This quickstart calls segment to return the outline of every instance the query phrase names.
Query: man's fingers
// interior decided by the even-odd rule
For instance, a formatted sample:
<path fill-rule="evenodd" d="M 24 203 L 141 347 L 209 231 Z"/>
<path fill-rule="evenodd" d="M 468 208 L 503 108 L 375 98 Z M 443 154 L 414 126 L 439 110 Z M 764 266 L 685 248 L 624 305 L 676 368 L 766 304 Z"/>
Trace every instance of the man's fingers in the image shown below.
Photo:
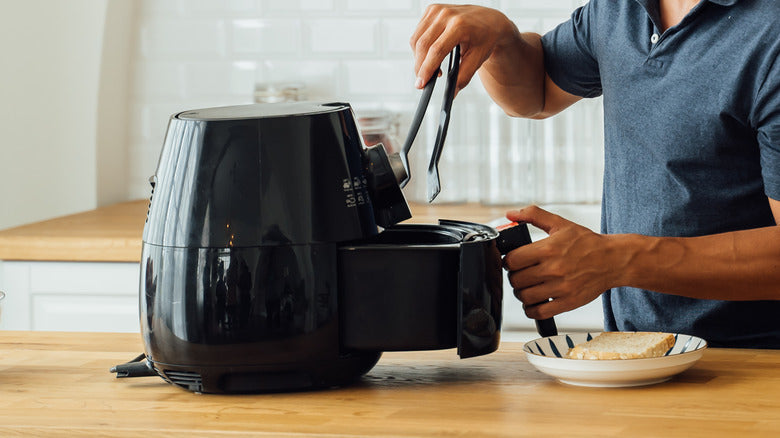
<path fill-rule="evenodd" d="M 551 278 L 547 278 L 541 275 L 541 267 L 538 265 L 534 265 L 524 269 L 513 271 L 508 274 L 508 278 L 511 285 L 515 290 L 522 290 L 542 283 L 545 281 L 551 280 Z"/>
<path fill-rule="evenodd" d="M 430 43 L 422 56 L 423 48 L 418 49 L 416 56 L 417 61 L 422 60 L 416 73 L 417 77 L 416 85 L 425 85 L 431 77 L 434 74 L 439 70 L 443 62 L 459 42 L 459 36 L 456 30 L 449 27 L 447 27 L 436 37 L 435 41 Z M 427 34 L 424 36 L 426 45 L 428 43 Z M 431 29 L 432 34 L 437 29 Z M 425 44 L 418 43 L 418 47 Z"/>
<path fill-rule="evenodd" d="M 516 298 L 522 302 L 526 306 L 531 306 L 548 301 L 551 298 L 555 298 L 548 284 L 543 283 L 539 283 L 523 288 L 515 288 L 513 284 L 513 292 Z"/>
<path fill-rule="evenodd" d="M 434 72 L 422 72 L 423 65 L 427 58 L 428 58 L 431 46 L 439 39 L 445 28 L 443 25 L 439 25 L 434 23 L 435 24 L 428 24 L 422 31 L 420 35 L 416 38 L 413 47 L 415 62 L 414 68 L 415 74 L 418 78 L 424 78 L 426 82 Z M 441 64 L 441 61 L 436 67 Z"/>
<path fill-rule="evenodd" d="M 547 319 L 569 310 L 564 300 L 556 299 L 544 302 L 528 306 L 524 304 L 524 310 L 527 317 L 538 320 Z"/>
<path fill-rule="evenodd" d="M 530 206 L 522 209 L 509 211 L 506 215 L 507 219 L 518 222 L 526 222 L 536 227 L 541 229 L 550 235 L 561 225 L 569 222 L 561 217 L 537 206 Z"/>
<path fill-rule="evenodd" d="M 484 60 L 482 55 L 461 44 L 461 59 L 456 90 L 461 90 L 467 86 L 482 64 Z"/>

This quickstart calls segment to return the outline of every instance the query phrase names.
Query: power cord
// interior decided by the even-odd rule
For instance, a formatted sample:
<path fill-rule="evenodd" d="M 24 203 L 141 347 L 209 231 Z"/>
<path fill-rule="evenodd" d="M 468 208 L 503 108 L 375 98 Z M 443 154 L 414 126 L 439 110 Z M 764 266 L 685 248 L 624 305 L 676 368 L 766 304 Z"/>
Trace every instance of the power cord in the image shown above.
<path fill-rule="evenodd" d="M 157 374 L 149 360 L 147 360 L 145 354 L 140 354 L 135 358 L 128 362 L 114 366 L 110 370 L 111 373 L 116 373 L 117 378 L 152 376 L 156 376 Z"/>

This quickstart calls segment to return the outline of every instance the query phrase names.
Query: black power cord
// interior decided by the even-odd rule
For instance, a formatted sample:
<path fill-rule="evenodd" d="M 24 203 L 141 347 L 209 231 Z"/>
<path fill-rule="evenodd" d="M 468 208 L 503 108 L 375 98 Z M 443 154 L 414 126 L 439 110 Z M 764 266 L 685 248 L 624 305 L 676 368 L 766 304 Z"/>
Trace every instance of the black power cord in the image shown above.
<path fill-rule="evenodd" d="M 146 358 L 145 354 L 141 354 L 127 363 L 114 366 L 110 370 L 111 373 L 116 373 L 117 378 L 152 376 L 157 376 L 157 374 L 150 362 Z"/>

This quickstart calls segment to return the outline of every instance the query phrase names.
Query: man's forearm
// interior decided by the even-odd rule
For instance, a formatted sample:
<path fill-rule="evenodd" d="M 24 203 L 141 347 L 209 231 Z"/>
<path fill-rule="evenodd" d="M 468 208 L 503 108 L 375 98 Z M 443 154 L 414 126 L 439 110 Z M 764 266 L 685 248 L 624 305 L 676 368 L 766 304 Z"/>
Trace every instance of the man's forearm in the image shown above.
<path fill-rule="evenodd" d="M 486 90 L 494 101 L 509 115 L 517 117 L 535 117 L 543 111 L 545 100 L 544 92 L 545 82 L 545 74 L 543 60 L 543 53 L 540 35 L 533 33 L 520 33 L 515 30 L 492 53 L 478 71 L 481 80 Z"/>
<path fill-rule="evenodd" d="M 707 236 L 683 238 L 657 237 L 634 235 L 619 235 L 609 236 L 612 243 L 609 257 L 614 260 L 615 286 L 629 286 L 701 299 L 748 300 L 780 299 L 780 226 L 739 231 Z"/>

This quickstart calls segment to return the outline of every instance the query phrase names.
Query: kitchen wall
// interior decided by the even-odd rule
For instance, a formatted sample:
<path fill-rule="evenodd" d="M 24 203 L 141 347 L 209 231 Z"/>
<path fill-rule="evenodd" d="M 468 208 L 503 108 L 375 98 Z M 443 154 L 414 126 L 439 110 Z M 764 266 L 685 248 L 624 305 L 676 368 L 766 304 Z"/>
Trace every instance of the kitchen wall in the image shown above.
<path fill-rule="evenodd" d="M 101 70 L 106 18 L 111 0 L 73 0 L 66 2 L 47 0 L 3 1 L 0 17 L 0 52 L 3 58 L 0 73 L 0 228 L 95 207 L 99 197 L 98 157 L 97 150 Z M 116 153 L 106 151 L 100 155 L 108 162 L 117 162 Z M 118 144 L 124 160 L 124 134 Z M 129 50 L 122 60 L 126 63 Z M 126 102 L 115 102 L 126 107 Z"/>
<path fill-rule="evenodd" d="M 250 103 L 256 84 L 303 83 L 307 99 L 349 101 L 359 116 L 380 108 L 400 115 L 400 137 L 404 137 L 420 93 L 413 87 L 413 61 L 408 41 L 429 0 L 234 0 L 228 1 L 148 0 L 141 2 L 138 39 L 131 96 L 128 165 L 128 198 L 146 197 L 149 192 L 148 177 L 153 174 L 169 116 L 179 111 L 198 107 Z M 450 132 L 441 165 L 443 190 L 437 202 L 477 201 L 496 204 L 541 203 L 597 203 L 600 197 L 601 165 L 601 125 L 599 101 L 579 103 L 570 113 L 548 121 L 511 120 L 488 100 L 477 79 L 456 98 Z M 467 2 L 500 8 L 524 30 L 544 32 L 567 18 L 582 0 L 485 0 Z M 435 95 L 427 121 L 413 150 L 413 180 L 406 190 L 408 197 L 420 200 L 425 192 L 423 175 L 435 134 L 440 99 Z"/>

